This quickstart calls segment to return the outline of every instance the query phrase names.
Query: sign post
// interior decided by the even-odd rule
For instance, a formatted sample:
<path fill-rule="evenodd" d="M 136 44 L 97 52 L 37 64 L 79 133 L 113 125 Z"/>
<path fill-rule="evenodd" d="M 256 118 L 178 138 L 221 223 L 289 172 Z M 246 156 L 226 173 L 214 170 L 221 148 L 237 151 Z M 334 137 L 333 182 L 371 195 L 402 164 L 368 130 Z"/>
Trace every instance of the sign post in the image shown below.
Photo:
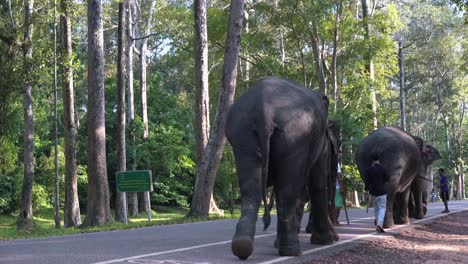
<path fill-rule="evenodd" d="M 152 180 L 152 175 L 150 170 L 139 170 L 135 171 L 120 171 L 116 173 L 117 187 L 118 192 L 146 192 L 148 199 L 148 218 L 151 222 L 151 212 L 150 197 L 149 192 L 153 191 Z M 127 205 L 125 200 L 125 213 L 126 223 L 128 223 L 127 218 Z"/>

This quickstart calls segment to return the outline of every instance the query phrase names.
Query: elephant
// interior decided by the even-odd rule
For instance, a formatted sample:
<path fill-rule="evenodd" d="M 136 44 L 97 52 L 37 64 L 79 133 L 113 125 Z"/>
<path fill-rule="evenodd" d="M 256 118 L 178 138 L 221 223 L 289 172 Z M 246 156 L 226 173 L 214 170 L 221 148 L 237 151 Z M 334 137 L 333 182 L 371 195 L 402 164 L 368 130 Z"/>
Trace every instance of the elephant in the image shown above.
<path fill-rule="evenodd" d="M 386 212 L 384 222 L 384 228 L 388 228 L 396 224 L 406 224 L 409 222 L 408 209 L 409 200 L 411 191 L 413 191 L 414 203 L 414 211 L 416 216 L 422 218 L 424 214 L 422 182 L 426 175 L 427 170 L 435 160 L 439 159 L 440 155 L 437 149 L 430 145 L 427 145 L 421 138 L 413 136 L 396 126 L 384 126 L 372 132 L 360 142 L 356 155 L 356 161 L 362 180 L 365 181 L 366 177 L 365 172 L 372 162 L 372 157 L 378 157 L 386 172 L 389 177 L 389 181 L 385 183 L 385 189 L 387 192 L 387 197 Z"/>
<path fill-rule="evenodd" d="M 265 207 L 263 219 L 265 229 L 270 225 L 269 209 L 266 200 L 266 188 L 273 186 L 278 217 L 277 234 L 279 256 L 296 256 L 301 254 L 297 229 L 296 205 L 302 194 L 307 190 L 313 213 L 314 232 L 310 239 L 311 243 L 320 244 L 330 244 L 334 242 L 337 235 L 328 217 L 327 210 L 327 180 L 330 161 L 329 157 L 333 152 L 330 148 L 327 130 L 328 112 L 328 100 L 320 94 L 284 78 L 276 77 L 264 77 L 234 102 L 228 113 L 225 134 L 234 152 L 241 198 L 241 213 L 231 245 L 233 254 L 245 261 L 253 252 L 253 245 L 257 216 L 262 199 Z"/>

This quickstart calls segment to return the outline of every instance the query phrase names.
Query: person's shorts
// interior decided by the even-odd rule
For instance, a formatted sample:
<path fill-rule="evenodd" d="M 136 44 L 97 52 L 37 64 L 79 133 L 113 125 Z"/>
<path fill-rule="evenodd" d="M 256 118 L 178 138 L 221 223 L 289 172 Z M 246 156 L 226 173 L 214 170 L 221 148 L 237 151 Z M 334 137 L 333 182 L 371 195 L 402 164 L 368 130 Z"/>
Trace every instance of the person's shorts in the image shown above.
<path fill-rule="evenodd" d="M 449 197 L 448 192 L 440 192 L 440 197 L 443 202 L 444 200 L 444 202 L 449 200 Z"/>
<path fill-rule="evenodd" d="M 343 202 L 344 204 L 343 198 L 340 192 L 339 193 L 339 189 L 337 189 L 335 193 L 335 208 L 339 208 L 343 207 Z"/>

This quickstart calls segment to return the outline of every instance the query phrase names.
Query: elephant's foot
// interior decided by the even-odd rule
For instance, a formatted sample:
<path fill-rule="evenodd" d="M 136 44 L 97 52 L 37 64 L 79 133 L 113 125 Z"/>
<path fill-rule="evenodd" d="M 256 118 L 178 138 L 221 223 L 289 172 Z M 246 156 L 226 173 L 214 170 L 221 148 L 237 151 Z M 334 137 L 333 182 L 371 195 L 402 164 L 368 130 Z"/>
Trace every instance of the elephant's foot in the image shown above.
<path fill-rule="evenodd" d="M 313 233 L 310 239 L 311 244 L 324 245 L 328 245 L 333 244 L 333 242 L 338 240 L 338 236 L 336 233 L 336 236 L 332 234 L 330 233 L 332 232 L 326 232 L 320 233 L 314 232 L 316 233 Z"/>
<path fill-rule="evenodd" d="M 335 242 L 339 240 L 339 236 L 336 232 L 332 232 L 333 241 L 335 241 Z"/>
<path fill-rule="evenodd" d="M 248 236 L 238 236 L 240 237 L 235 237 L 232 241 L 231 247 L 232 249 L 233 254 L 242 260 L 246 260 L 253 252 L 253 240 Z"/>
<path fill-rule="evenodd" d="M 383 228 L 391 228 L 395 225 L 394 221 L 393 216 L 388 216 L 387 218 L 387 214 L 384 219 Z M 375 220 L 375 225 L 377 224 Z"/>
<path fill-rule="evenodd" d="M 425 214 L 424 210 L 417 212 L 416 213 L 414 217 L 416 219 L 423 219 Z"/>
<path fill-rule="evenodd" d="M 301 255 L 301 251 L 298 240 L 297 242 L 293 243 L 289 245 L 280 245 L 278 249 L 279 255 L 282 256 L 297 256 Z"/>
<path fill-rule="evenodd" d="M 309 224 L 308 224 L 305 230 L 307 234 L 308 233 L 310 234 L 313 233 L 313 227 Z"/>
<path fill-rule="evenodd" d="M 407 217 L 396 217 L 394 220 L 394 224 L 399 225 L 405 225 L 409 223 L 409 218 Z"/>

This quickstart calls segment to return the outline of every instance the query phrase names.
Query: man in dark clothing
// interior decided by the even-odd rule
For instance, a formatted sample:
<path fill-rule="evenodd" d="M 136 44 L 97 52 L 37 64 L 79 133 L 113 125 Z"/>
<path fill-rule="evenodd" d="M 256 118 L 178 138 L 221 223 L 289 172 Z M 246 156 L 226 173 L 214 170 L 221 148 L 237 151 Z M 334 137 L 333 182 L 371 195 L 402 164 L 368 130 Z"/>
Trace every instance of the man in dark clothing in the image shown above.
<path fill-rule="evenodd" d="M 448 206 L 448 202 L 449 195 L 448 190 L 449 192 L 448 184 L 448 180 L 447 176 L 444 175 L 444 169 L 440 168 L 438 171 L 440 177 L 439 179 L 440 187 L 439 185 L 440 191 L 440 197 L 442 200 L 444 204 L 445 208 L 445 210 L 440 213 L 449 213 Z"/>
<path fill-rule="evenodd" d="M 389 179 L 389 178 L 384 168 L 380 163 L 378 157 L 373 157 L 373 161 L 371 165 L 366 169 L 366 175 L 365 190 L 370 192 L 369 193 L 372 197 L 372 201 L 374 206 L 374 210 L 376 222 L 376 231 L 379 233 L 384 233 L 383 224 L 385 215 L 386 207 L 387 196 L 385 188 L 385 184 Z"/>

